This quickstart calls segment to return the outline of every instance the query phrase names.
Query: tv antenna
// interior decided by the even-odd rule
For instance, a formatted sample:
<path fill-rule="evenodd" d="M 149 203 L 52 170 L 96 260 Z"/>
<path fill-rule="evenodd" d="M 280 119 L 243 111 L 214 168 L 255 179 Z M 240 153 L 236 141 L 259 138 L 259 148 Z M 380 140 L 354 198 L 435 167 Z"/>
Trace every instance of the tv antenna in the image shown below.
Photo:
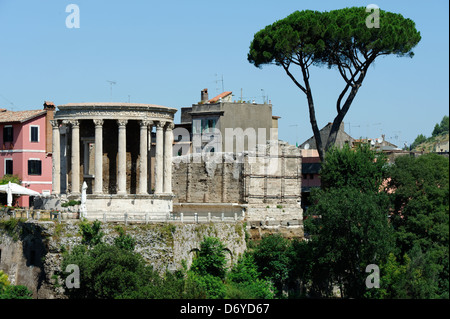
<path fill-rule="evenodd" d="M 268 101 L 268 94 L 266 97 L 265 92 L 265 90 L 263 89 L 261 89 L 263 101 L 263 105 L 264 104 L 268 103 L 265 101 Z"/>
<path fill-rule="evenodd" d="M 11 110 L 15 109 L 14 108 L 14 103 L 9 100 L 4 96 L 0 94 L 1 97 L 11 105 Z"/>
<path fill-rule="evenodd" d="M 110 99 L 112 103 L 112 97 L 113 85 L 114 85 L 118 82 L 114 81 L 107 80 L 108 83 L 109 81 L 110 85 Z"/>
<path fill-rule="evenodd" d="M 216 86 L 216 92 L 217 92 L 219 88 L 218 87 L 218 83 L 221 82 L 222 88 L 222 92 L 224 92 L 224 85 L 223 74 L 221 75 L 221 79 L 218 79 L 218 75 L 217 73 L 215 74 L 216 78 L 216 82 L 215 80 Z"/>

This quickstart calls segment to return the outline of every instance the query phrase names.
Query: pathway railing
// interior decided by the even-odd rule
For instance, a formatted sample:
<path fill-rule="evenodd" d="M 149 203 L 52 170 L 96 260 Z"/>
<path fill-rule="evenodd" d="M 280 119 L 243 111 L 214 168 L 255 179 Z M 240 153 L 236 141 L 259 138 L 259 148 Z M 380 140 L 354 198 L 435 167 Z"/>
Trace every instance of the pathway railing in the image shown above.
<path fill-rule="evenodd" d="M 190 223 L 232 222 L 243 221 L 244 217 L 243 213 L 217 212 L 209 213 L 185 212 L 165 213 L 133 212 L 113 211 L 103 212 L 100 211 L 96 212 L 88 212 L 86 218 L 89 220 L 98 220 L 105 223 L 109 222 L 126 223 L 138 223 L 167 222 Z M 6 210 L 0 210 L 0 220 L 4 218 L 20 218 L 28 220 L 44 220 L 61 222 L 70 219 L 79 219 L 79 212 L 56 211 L 46 210 L 20 209 L 10 209 Z"/>

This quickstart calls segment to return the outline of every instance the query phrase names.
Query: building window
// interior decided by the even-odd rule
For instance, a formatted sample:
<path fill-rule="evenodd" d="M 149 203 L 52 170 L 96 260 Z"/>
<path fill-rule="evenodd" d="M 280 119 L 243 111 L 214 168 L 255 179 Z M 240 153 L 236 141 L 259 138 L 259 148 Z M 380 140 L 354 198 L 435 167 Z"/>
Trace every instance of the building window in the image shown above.
<path fill-rule="evenodd" d="M 6 172 L 3 174 L 8 175 L 13 175 L 13 160 L 11 159 L 5 159 L 5 168 L 4 172 Z"/>
<path fill-rule="evenodd" d="M 37 159 L 29 159 L 28 162 L 28 175 L 41 175 L 42 171 L 41 173 L 42 164 L 41 166 L 41 160 Z"/>
<path fill-rule="evenodd" d="M 39 142 L 39 126 L 30 126 L 30 142 Z"/>
<path fill-rule="evenodd" d="M 213 128 L 214 129 L 216 124 L 216 120 L 214 119 L 209 119 L 208 122 L 209 132 L 213 132 Z"/>
<path fill-rule="evenodd" d="M 6 142 L 12 142 L 13 140 L 13 127 L 10 125 L 5 125 L 3 129 L 3 141 Z"/>

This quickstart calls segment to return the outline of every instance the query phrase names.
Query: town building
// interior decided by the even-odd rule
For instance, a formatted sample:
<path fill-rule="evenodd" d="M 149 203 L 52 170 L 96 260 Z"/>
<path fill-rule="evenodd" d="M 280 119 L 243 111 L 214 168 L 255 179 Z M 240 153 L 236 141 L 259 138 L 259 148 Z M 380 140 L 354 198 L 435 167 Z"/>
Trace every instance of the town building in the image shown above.
<path fill-rule="evenodd" d="M 253 101 L 249 103 L 244 101 L 232 101 L 232 91 L 224 92 L 210 99 L 208 95 L 208 89 L 201 90 L 201 101 L 189 107 L 181 107 L 181 123 L 177 125 L 177 128 L 183 128 L 190 135 L 191 147 L 193 153 L 200 153 L 206 149 L 213 152 L 241 152 L 254 149 L 257 144 L 264 144 L 270 140 L 278 140 L 278 120 L 280 117 L 272 115 L 272 103 L 266 103 L 260 104 Z M 187 154 L 186 151 L 181 154 Z"/>
<path fill-rule="evenodd" d="M 350 135 L 345 132 L 344 127 L 344 123 L 342 122 L 339 128 L 336 138 L 335 145 L 338 147 L 343 147 L 344 144 L 348 144 L 349 146 L 353 146 L 354 139 Z M 326 125 L 320 130 L 320 134 L 323 147 L 326 145 L 332 126 L 331 122 Z M 302 149 L 317 149 L 315 138 L 313 135 L 299 146 Z"/>
<path fill-rule="evenodd" d="M 43 109 L 20 111 L 11 111 L 4 109 L 0 109 L 0 176 L 9 175 L 14 175 L 18 176 L 23 186 L 40 193 L 44 195 L 50 195 L 52 187 L 52 132 L 50 121 L 53 119 L 55 107 L 53 103 L 45 101 Z M 28 196 L 20 196 L 17 200 L 17 205 L 23 207 L 33 206 L 33 199 Z"/>

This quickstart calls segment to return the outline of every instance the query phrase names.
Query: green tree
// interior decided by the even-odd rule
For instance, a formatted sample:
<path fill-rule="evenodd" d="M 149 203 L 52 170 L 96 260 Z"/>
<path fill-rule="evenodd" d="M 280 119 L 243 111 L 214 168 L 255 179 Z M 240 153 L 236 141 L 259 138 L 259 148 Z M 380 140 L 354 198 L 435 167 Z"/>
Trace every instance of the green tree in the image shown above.
<path fill-rule="evenodd" d="M 432 137 L 435 137 L 442 134 L 448 134 L 449 132 L 449 116 L 444 116 L 439 125 L 437 122 L 432 133 Z"/>
<path fill-rule="evenodd" d="M 66 289 L 70 298 L 89 298 L 104 299 L 125 298 L 135 291 L 139 291 L 145 286 L 150 285 L 155 282 L 155 286 L 161 286 L 157 284 L 159 279 L 158 275 L 154 273 L 151 267 L 147 266 L 142 256 L 126 249 L 122 249 L 114 245 L 100 243 L 90 248 L 84 245 L 75 246 L 72 251 L 65 254 L 62 265 L 62 269 L 66 269 L 67 265 L 74 264 L 78 266 L 80 270 L 80 288 Z M 62 274 L 66 276 L 69 274 Z"/>
<path fill-rule="evenodd" d="M 436 275 L 435 297 L 448 298 L 449 294 L 449 190 L 449 162 L 447 158 L 432 153 L 420 156 L 416 158 L 407 156 L 399 157 L 389 169 L 390 180 L 389 186 L 392 191 L 392 224 L 395 230 L 396 245 L 398 248 L 397 257 L 408 254 L 413 262 L 417 259 L 429 269 L 426 273 L 430 276 Z"/>
<path fill-rule="evenodd" d="M 381 184 L 386 177 L 387 168 L 386 157 L 381 153 L 377 153 L 370 149 L 370 145 L 364 145 L 358 146 L 356 150 L 352 150 L 347 144 L 341 149 L 334 147 L 327 152 L 326 160 L 322 165 L 320 173 L 321 179 L 321 188 L 325 191 L 331 188 L 353 187 L 365 192 L 379 193 Z"/>
<path fill-rule="evenodd" d="M 408 56 L 413 57 L 412 49 L 417 45 L 421 38 L 420 34 L 416 29 L 413 21 L 395 13 L 379 10 L 380 28 L 368 28 L 366 22 L 368 14 L 365 7 L 353 7 L 326 12 L 310 11 L 312 10 L 296 11 L 287 17 L 267 26 L 255 34 L 250 46 L 248 57 L 248 61 L 258 67 L 267 64 L 275 64 L 282 67 L 288 76 L 305 95 L 307 99 L 311 126 L 313 131 L 320 157 L 323 161 L 325 152 L 334 144 L 338 130 L 365 78 L 370 67 L 378 57 L 385 55 Z M 315 113 L 315 105 L 310 84 L 310 65 L 325 66 L 337 69 L 344 81 L 344 86 L 337 99 L 336 106 L 337 114 L 333 121 L 332 127 L 325 145 L 321 139 Z M 294 76 L 294 71 L 298 66 L 301 76 Z"/>
<path fill-rule="evenodd" d="M 212 237 L 205 237 L 200 246 L 200 250 L 197 251 L 197 254 L 193 260 L 190 270 L 188 273 L 188 282 L 192 285 L 196 286 L 205 291 L 206 297 L 213 299 L 224 298 L 226 291 L 224 281 L 226 273 L 226 262 L 225 247 L 218 238 Z"/>
<path fill-rule="evenodd" d="M 226 282 L 227 280 L 226 290 L 227 288 L 226 297 L 232 299 L 270 299 L 274 298 L 275 289 L 270 281 L 261 279 L 261 275 L 257 268 L 253 255 L 247 252 L 245 252 L 227 275 Z"/>
<path fill-rule="evenodd" d="M 426 136 L 422 134 L 419 134 L 411 145 L 411 147 L 410 145 L 411 150 L 415 149 L 417 146 L 427 141 L 428 140 Z"/>
<path fill-rule="evenodd" d="M 369 264 L 380 264 L 393 248 L 392 229 L 388 222 L 388 202 L 384 193 L 378 194 L 367 192 L 363 192 L 359 189 L 354 187 L 343 187 L 339 188 L 332 188 L 326 191 L 318 192 L 315 197 L 316 204 L 310 208 L 311 213 L 321 217 L 313 220 L 309 219 L 305 223 L 305 231 L 311 233 L 315 257 L 317 261 L 319 274 L 313 274 L 314 279 L 329 281 L 324 287 L 328 288 L 332 282 L 340 288 L 343 297 L 361 298 L 366 291 L 365 280 L 368 274 L 364 271 Z"/>
<path fill-rule="evenodd" d="M 291 269 L 290 248 L 289 240 L 278 234 L 269 235 L 263 236 L 262 240 L 254 250 L 254 259 L 258 267 L 258 270 L 261 274 L 262 278 L 272 281 L 277 291 L 278 296 L 280 296 L 283 290 L 283 288 L 287 283 Z"/>
<path fill-rule="evenodd" d="M 82 243 L 83 245 L 94 246 L 100 243 L 102 238 L 104 234 L 101 230 L 101 222 L 97 220 L 93 222 L 92 223 L 86 220 L 82 220 L 79 225 L 80 230 L 79 231 L 79 232 L 82 236 Z"/>
<path fill-rule="evenodd" d="M 191 266 L 191 270 L 200 275 L 207 275 L 207 274 L 223 279 L 225 278 L 226 270 L 226 262 L 225 247 L 218 238 L 212 237 L 205 237 L 200 246 L 200 249 L 197 253 L 197 255 L 194 259 Z"/>

